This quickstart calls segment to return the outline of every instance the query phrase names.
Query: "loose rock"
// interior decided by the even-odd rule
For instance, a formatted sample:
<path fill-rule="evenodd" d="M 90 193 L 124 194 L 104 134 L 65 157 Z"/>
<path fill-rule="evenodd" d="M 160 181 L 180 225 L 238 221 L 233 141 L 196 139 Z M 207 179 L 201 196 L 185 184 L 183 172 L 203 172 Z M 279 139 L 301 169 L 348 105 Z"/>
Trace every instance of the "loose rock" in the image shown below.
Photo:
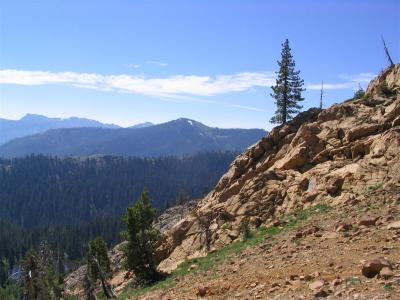
<path fill-rule="evenodd" d="M 366 277 L 368 278 L 372 278 L 376 276 L 382 269 L 386 267 L 392 270 L 392 263 L 388 260 L 382 257 L 379 257 L 374 259 L 367 261 L 363 264 L 362 270 L 362 274 Z"/>

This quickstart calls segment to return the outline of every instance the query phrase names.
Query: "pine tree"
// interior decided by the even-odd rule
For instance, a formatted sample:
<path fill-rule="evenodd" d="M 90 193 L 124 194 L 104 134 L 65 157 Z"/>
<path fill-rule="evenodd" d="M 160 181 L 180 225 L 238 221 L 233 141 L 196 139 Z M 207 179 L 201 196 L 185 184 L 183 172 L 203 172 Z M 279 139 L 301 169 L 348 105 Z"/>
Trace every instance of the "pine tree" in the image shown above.
<path fill-rule="evenodd" d="M 303 101 L 301 94 L 305 89 L 303 88 L 304 82 L 299 76 L 300 71 L 295 71 L 295 62 L 291 53 L 291 49 L 289 45 L 289 41 L 287 38 L 283 44 L 282 44 L 281 61 L 278 61 L 279 69 L 277 73 L 276 85 L 271 87 L 273 91 L 270 95 L 275 99 L 275 103 L 277 107 L 275 114 L 270 121 L 272 123 L 284 124 L 288 121 L 292 119 L 295 114 L 299 113 L 302 107 L 298 102 Z"/>
<path fill-rule="evenodd" d="M 139 200 L 132 206 L 127 208 L 124 220 L 127 226 L 127 231 L 124 233 L 128 240 L 125 250 L 125 254 L 127 259 L 127 267 L 135 273 L 138 284 L 146 284 L 154 281 L 160 278 L 160 275 L 156 268 L 154 257 L 155 245 L 159 238 L 159 232 L 153 228 L 153 223 L 156 213 L 155 209 L 152 207 L 147 190 L 143 191 Z"/>
<path fill-rule="evenodd" d="M 30 299 L 45 300 L 53 300 L 61 298 L 62 291 L 58 286 L 56 277 L 55 275 L 52 254 L 46 241 L 40 243 L 38 254 L 33 248 L 28 251 L 22 263 L 23 272 L 22 276 L 23 294 L 23 299 L 30 300 Z"/>
<path fill-rule="evenodd" d="M 105 242 L 101 237 L 98 237 L 93 240 L 89 242 L 89 247 L 87 255 L 87 271 L 90 278 L 94 283 L 98 279 L 100 279 L 104 293 L 107 298 L 115 298 L 115 294 L 109 282 L 108 281 L 110 277 L 111 273 L 110 260 L 108 256 L 107 250 L 107 246 Z"/>
<path fill-rule="evenodd" d="M 31 248 L 27 253 L 24 260 L 22 264 L 23 272 L 23 279 L 22 277 L 23 285 L 23 290 L 24 292 L 23 299 L 29 300 L 30 299 L 38 299 L 40 292 L 40 285 L 39 268 L 40 268 L 39 264 L 39 260 L 36 252 Z"/>
<path fill-rule="evenodd" d="M 365 92 L 363 88 L 359 85 L 358 90 L 355 91 L 353 98 L 356 99 L 360 99 L 364 97 L 365 96 Z"/>

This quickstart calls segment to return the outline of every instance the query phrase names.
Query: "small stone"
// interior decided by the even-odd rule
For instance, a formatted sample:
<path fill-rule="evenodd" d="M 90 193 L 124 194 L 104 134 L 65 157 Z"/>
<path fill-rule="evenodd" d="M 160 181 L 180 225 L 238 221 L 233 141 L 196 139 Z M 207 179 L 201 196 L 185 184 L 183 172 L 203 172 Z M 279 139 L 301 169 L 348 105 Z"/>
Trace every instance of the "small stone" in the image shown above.
<path fill-rule="evenodd" d="M 304 280 L 307 281 L 311 281 L 313 278 L 313 276 L 308 274 L 304 276 Z"/>
<path fill-rule="evenodd" d="M 278 287 L 279 285 L 279 283 L 275 282 L 273 283 L 272 283 L 271 287 Z"/>
<path fill-rule="evenodd" d="M 343 293 L 343 291 L 341 290 L 339 290 L 335 292 L 334 295 L 336 297 L 342 297 Z"/>
<path fill-rule="evenodd" d="M 380 271 L 379 275 L 385 279 L 388 279 L 392 277 L 394 275 L 392 270 L 388 267 L 383 267 Z"/>
<path fill-rule="evenodd" d="M 255 288 L 257 285 L 257 283 L 255 282 L 250 285 L 251 288 Z"/>
<path fill-rule="evenodd" d="M 341 284 L 342 282 L 342 280 L 338 278 L 334 279 L 331 283 L 331 286 L 332 288 L 337 286 Z"/>
<path fill-rule="evenodd" d="M 373 216 L 364 216 L 360 219 L 359 224 L 359 225 L 368 226 L 373 226 L 375 225 L 378 218 Z"/>
<path fill-rule="evenodd" d="M 322 280 L 318 280 L 316 281 L 315 281 L 309 284 L 309 288 L 314 291 L 314 290 L 318 290 L 322 288 L 324 286 L 325 282 Z"/>
<path fill-rule="evenodd" d="M 294 274 L 293 274 L 289 276 L 289 279 L 293 281 L 294 280 L 298 278 L 298 275 Z"/>
<path fill-rule="evenodd" d="M 197 264 L 193 264 L 189 266 L 191 267 L 188 268 L 188 272 L 194 269 L 197 269 L 199 266 Z"/>
<path fill-rule="evenodd" d="M 339 223 L 337 227 L 336 226 L 336 231 L 339 232 L 345 232 L 350 230 L 351 228 L 352 230 L 352 225 L 347 223 L 342 222 L 344 223 Z"/>
<path fill-rule="evenodd" d="M 314 297 L 326 297 L 330 294 L 324 289 L 318 289 L 320 290 L 315 290 L 313 293 Z"/>
<path fill-rule="evenodd" d="M 199 287 L 196 295 L 202 297 L 203 297 L 207 294 L 208 288 L 206 287 Z"/>
<path fill-rule="evenodd" d="M 317 271 L 313 273 L 310 275 L 314 278 L 318 278 L 320 276 L 320 272 Z"/>

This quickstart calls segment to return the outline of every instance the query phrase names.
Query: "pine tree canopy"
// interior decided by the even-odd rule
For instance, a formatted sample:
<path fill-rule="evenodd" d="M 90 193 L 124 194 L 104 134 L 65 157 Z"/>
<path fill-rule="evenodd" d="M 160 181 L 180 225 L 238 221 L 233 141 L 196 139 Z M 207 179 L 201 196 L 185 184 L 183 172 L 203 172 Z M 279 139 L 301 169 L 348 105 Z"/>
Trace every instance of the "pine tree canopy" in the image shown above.
<path fill-rule="evenodd" d="M 128 240 L 125 252 L 127 260 L 127 267 L 135 273 L 137 282 L 141 284 L 145 284 L 156 280 L 162 275 L 158 273 L 153 257 L 156 243 L 159 238 L 159 231 L 153 228 L 153 222 L 155 218 L 156 211 L 152 206 L 147 190 L 144 190 L 141 195 L 139 200 L 132 206 L 127 208 L 124 220 L 127 226 L 127 231 L 125 234 Z"/>
<path fill-rule="evenodd" d="M 107 249 L 107 245 L 105 241 L 100 237 L 96 237 L 96 238 L 90 241 L 88 246 L 87 259 L 87 263 L 88 271 L 89 275 L 94 282 L 98 279 L 100 279 L 100 272 L 99 268 L 102 268 L 103 273 L 108 277 L 110 276 L 111 272 L 110 260 L 108 256 Z"/>
<path fill-rule="evenodd" d="M 287 38 L 282 45 L 281 59 L 278 63 L 279 69 L 277 73 L 276 85 L 271 87 L 273 91 L 270 95 L 275 99 L 275 103 L 277 107 L 275 114 L 270 121 L 272 123 L 284 124 L 295 116 L 303 107 L 298 103 L 303 100 L 301 93 L 306 90 L 303 88 L 304 82 L 299 75 L 301 71 L 295 71 L 295 62 L 291 53 L 291 49 L 289 45 L 289 41 Z"/>

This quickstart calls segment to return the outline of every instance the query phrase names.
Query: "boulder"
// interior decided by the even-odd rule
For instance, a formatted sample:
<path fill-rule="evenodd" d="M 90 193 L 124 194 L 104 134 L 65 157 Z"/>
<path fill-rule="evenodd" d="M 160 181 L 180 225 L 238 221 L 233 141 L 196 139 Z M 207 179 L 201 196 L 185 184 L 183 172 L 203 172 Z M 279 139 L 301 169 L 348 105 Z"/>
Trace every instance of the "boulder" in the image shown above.
<path fill-rule="evenodd" d="M 371 260 L 366 261 L 363 265 L 362 268 L 362 273 L 365 277 L 370 278 L 372 278 L 379 274 L 382 269 L 386 267 L 387 268 L 391 270 L 393 269 L 393 263 L 388 260 L 382 257 L 378 257 Z"/>
<path fill-rule="evenodd" d="M 368 216 L 363 216 L 360 220 L 358 224 L 360 225 L 367 226 L 373 226 L 375 225 L 377 220 L 378 220 L 378 218 L 374 216 L 370 216 L 366 215 Z"/>
<path fill-rule="evenodd" d="M 374 134 L 377 132 L 380 126 L 379 124 L 362 124 L 364 125 L 354 127 L 348 131 L 345 138 L 347 142 L 352 142 L 358 139 Z"/>
<path fill-rule="evenodd" d="M 396 221 L 394 222 L 390 222 L 392 223 L 388 224 L 387 229 L 391 230 L 400 229 L 400 221 Z"/>

